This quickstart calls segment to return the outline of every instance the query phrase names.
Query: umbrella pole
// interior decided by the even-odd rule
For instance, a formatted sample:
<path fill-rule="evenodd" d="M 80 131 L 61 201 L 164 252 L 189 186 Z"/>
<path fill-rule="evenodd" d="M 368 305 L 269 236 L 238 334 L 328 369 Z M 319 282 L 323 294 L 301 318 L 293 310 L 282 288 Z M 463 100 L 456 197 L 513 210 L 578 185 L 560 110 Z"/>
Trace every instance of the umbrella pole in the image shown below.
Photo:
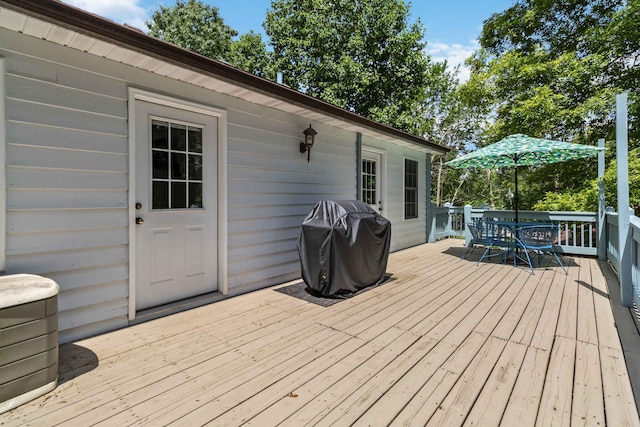
<path fill-rule="evenodd" d="M 515 193 L 514 197 L 515 209 L 515 221 L 517 224 L 519 220 L 518 215 L 519 198 L 518 193 L 518 167 L 516 162 L 515 171 Z"/>

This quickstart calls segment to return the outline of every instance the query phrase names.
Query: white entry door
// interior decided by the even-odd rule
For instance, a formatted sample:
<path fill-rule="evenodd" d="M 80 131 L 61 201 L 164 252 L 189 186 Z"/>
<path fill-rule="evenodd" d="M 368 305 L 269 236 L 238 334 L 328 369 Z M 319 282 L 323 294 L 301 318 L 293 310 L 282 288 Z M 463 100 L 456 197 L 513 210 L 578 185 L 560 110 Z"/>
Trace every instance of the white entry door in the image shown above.
<path fill-rule="evenodd" d="M 140 101 L 136 101 L 135 123 L 136 127 L 136 185 L 135 189 L 136 209 L 135 289 L 136 311 L 211 292 L 217 291 L 217 142 L 217 118 L 183 110 Z"/>
<path fill-rule="evenodd" d="M 362 155 L 362 168 L 361 177 L 362 187 L 361 192 L 363 201 L 367 203 L 378 212 L 382 214 L 384 206 L 384 187 L 383 164 L 383 155 L 377 152 L 363 150 Z"/>

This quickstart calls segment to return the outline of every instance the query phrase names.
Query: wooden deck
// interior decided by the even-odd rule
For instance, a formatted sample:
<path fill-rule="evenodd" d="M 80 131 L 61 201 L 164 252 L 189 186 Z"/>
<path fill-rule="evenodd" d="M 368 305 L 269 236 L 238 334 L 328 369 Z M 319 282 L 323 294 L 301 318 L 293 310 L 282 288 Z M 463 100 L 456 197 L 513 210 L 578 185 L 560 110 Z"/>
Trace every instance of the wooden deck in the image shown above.
<path fill-rule="evenodd" d="M 61 347 L 60 385 L 55 391 L 0 416 L 0 425 L 99 425 L 264 426 L 345 425 L 539 426 L 583 425 L 640 426 L 623 351 L 613 316 L 603 267 L 594 259 L 565 257 L 570 275 L 564 275 L 559 267 L 538 268 L 533 276 L 527 269 L 489 262 L 476 266 L 479 249 L 467 260 L 459 259 L 464 250 L 461 240 L 446 240 L 391 254 L 388 270 L 395 280 L 329 307 L 318 306 L 268 288 Z"/>

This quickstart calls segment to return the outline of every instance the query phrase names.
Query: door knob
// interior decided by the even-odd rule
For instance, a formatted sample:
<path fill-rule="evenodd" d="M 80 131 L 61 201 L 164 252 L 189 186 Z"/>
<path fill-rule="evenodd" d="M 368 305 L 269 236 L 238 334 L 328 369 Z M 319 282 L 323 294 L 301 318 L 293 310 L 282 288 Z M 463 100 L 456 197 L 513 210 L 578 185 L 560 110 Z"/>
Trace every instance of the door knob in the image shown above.
<path fill-rule="evenodd" d="M 144 222 L 143 218 L 137 217 L 135 221 L 137 225 L 143 224 Z"/>

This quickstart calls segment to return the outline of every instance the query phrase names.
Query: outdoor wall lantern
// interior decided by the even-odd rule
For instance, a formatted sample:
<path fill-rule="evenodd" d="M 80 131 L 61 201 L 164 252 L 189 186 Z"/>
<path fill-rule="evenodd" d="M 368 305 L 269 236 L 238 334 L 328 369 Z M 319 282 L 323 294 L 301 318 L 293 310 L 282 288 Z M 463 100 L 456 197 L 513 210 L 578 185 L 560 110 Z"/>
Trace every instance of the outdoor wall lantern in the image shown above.
<path fill-rule="evenodd" d="M 315 136 L 318 133 L 310 126 L 303 131 L 305 138 L 304 142 L 300 142 L 300 152 L 303 153 L 307 152 L 307 157 L 308 163 L 310 160 L 310 152 L 312 147 L 314 143 Z"/>

